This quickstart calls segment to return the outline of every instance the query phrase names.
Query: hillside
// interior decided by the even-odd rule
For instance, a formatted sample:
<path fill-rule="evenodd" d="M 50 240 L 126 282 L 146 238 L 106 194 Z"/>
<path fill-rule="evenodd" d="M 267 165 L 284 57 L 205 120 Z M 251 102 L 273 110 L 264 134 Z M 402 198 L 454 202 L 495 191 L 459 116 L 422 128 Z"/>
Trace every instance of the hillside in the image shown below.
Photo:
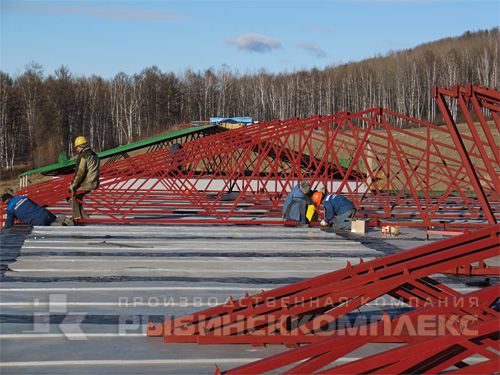
<path fill-rule="evenodd" d="M 53 75 L 45 76 L 42 65 L 35 63 L 28 65 L 22 75 L 14 78 L 2 73 L 0 103 L 2 107 L 0 157 L 0 163 L 11 167 L 20 162 L 31 162 L 34 168 L 56 163 L 60 152 L 72 153 L 72 142 L 76 136 L 84 135 L 92 139 L 95 151 L 99 152 L 152 137 L 154 134 L 170 132 L 175 124 L 204 121 L 211 117 L 247 116 L 263 123 L 275 119 L 306 118 L 317 115 L 328 115 L 345 111 L 355 113 L 375 107 L 381 107 L 417 119 L 436 124 L 442 123 L 442 118 L 430 91 L 433 85 L 444 87 L 471 83 L 491 88 L 500 87 L 499 65 L 500 33 L 498 28 L 467 33 L 459 37 L 447 38 L 406 50 L 392 51 L 386 55 L 355 62 L 331 65 L 321 70 L 270 73 L 265 71 L 241 73 L 224 69 L 195 72 L 189 69 L 179 74 L 161 71 L 155 66 L 147 68 L 132 77 L 120 74 L 111 79 L 75 76 L 64 66 Z M 395 126 L 405 126 L 402 121 Z"/>

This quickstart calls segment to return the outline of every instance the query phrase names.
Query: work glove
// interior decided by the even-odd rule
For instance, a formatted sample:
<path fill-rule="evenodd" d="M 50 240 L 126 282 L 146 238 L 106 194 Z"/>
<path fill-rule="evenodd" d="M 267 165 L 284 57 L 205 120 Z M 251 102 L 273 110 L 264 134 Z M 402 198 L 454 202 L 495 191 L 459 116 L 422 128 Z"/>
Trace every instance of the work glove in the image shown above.
<path fill-rule="evenodd" d="M 321 221 L 320 225 L 323 226 L 328 226 L 328 223 L 326 221 L 322 220 Z"/>

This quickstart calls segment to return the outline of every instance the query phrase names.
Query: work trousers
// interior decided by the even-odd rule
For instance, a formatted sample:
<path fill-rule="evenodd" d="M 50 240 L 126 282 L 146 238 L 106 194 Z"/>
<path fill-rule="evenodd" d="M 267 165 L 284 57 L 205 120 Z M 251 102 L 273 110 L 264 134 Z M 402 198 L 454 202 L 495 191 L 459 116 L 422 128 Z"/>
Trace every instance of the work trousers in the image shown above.
<path fill-rule="evenodd" d="M 89 216 L 84 209 L 82 204 L 81 201 L 83 201 L 83 197 L 89 193 L 89 191 L 77 191 L 71 200 L 72 212 L 72 216 L 73 220 L 82 219 L 89 219 Z"/>
<path fill-rule="evenodd" d="M 283 215 L 283 221 L 296 221 L 299 223 L 306 224 L 309 222 L 306 215 L 308 207 L 308 205 L 306 201 L 302 199 L 292 199 L 288 206 Z"/>
<path fill-rule="evenodd" d="M 334 228 L 345 229 L 351 229 L 351 222 L 354 217 L 356 213 L 356 209 L 351 209 L 353 210 L 349 210 L 342 214 L 336 216 L 333 225 Z"/>

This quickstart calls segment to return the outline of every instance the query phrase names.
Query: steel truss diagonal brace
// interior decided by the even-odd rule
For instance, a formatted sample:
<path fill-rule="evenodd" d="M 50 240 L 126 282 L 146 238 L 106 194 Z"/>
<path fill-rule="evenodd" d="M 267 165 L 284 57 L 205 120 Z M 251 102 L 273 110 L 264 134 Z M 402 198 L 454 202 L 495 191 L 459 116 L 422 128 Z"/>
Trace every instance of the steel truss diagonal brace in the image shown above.
<path fill-rule="evenodd" d="M 459 371 L 469 366 L 462 361 L 475 354 L 483 356 L 485 360 L 477 374 L 488 373 L 483 371 L 498 363 L 498 354 L 486 348 L 498 349 L 500 313 L 490 307 L 498 297 L 497 288 L 493 286 L 463 296 L 453 297 L 434 305 L 397 316 L 391 320 L 386 313 L 380 321 L 366 326 L 361 326 L 350 332 L 333 335 L 320 341 L 224 372 L 224 374 L 261 374 L 284 367 L 288 368 L 284 374 L 309 374 L 406 373 L 421 373 L 424 369 L 436 373 L 456 365 Z M 379 337 L 384 336 L 401 336 L 406 345 L 359 360 L 322 370 L 342 357 L 370 342 L 375 342 Z M 478 365 L 473 365 L 473 369 L 479 370 Z"/>
<path fill-rule="evenodd" d="M 497 256 L 500 226 L 496 225 L 401 253 L 357 265 L 284 287 L 234 301 L 230 299 L 229 303 L 172 320 L 168 319 L 162 324 L 155 326 L 149 325 L 148 336 L 163 336 L 165 342 L 191 342 L 210 343 L 243 342 L 264 344 L 269 342 L 296 343 L 317 341 L 317 333 L 323 334 L 321 325 L 333 321 L 386 293 L 415 307 L 421 307 L 429 303 L 437 303 L 451 297 L 457 297 L 458 293 L 432 280 L 427 276 L 464 264 L 468 264 L 478 259 L 486 259 Z"/>

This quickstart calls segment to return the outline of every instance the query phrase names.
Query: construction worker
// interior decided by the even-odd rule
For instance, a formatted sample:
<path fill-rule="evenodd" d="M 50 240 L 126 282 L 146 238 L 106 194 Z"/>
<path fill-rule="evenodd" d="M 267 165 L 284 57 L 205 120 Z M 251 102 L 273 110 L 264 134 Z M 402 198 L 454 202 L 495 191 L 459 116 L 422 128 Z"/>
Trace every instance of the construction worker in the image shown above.
<path fill-rule="evenodd" d="M 306 215 L 307 211 L 309 205 L 313 204 L 310 194 L 311 190 L 309 181 L 303 181 L 294 187 L 285 200 L 283 208 L 283 221 L 297 221 L 299 226 L 309 226 L 309 222 Z"/>
<path fill-rule="evenodd" d="M 72 220 L 63 215 L 57 216 L 55 215 L 45 208 L 37 204 L 25 196 L 13 197 L 10 193 L 6 193 L 1 196 L 2 203 L 7 204 L 7 218 L 5 223 L 5 227 L 8 228 L 14 224 L 14 219 L 35 226 L 70 226 L 74 225 Z"/>
<path fill-rule="evenodd" d="M 179 159 L 179 156 L 181 156 L 183 151 L 182 152 L 183 147 L 180 143 L 175 143 L 170 146 L 169 151 L 173 156 L 169 159 L 174 160 L 168 163 L 169 165 L 181 163 L 183 159 Z M 183 171 L 183 165 L 177 165 L 171 169 L 171 172 L 174 172 L 174 174 L 177 174 Z"/>
<path fill-rule="evenodd" d="M 333 220 L 333 227 L 339 229 L 351 229 L 351 222 L 356 213 L 356 209 L 353 203 L 342 195 L 332 194 L 326 194 L 326 190 L 325 192 L 318 192 L 314 194 L 312 198 L 315 204 L 319 207 L 322 201 L 325 209 L 325 214 L 321 224 L 323 226 L 329 226 Z"/>
<path fill-rule="evenodd" d="M 73 220 L 84 219 L 90 218 L 83 208 L 81 202 L 86 194 L 99 187 L 99 172 L 100 162 L 99 158 L 91 149 L 85 137 L 80 136 L 75 139 L 75 146 L 78 152 L 78 156 L 76 160 L 75 173 L 69 189 L 72 196 L 71 201 L 72 209 Z"/>

